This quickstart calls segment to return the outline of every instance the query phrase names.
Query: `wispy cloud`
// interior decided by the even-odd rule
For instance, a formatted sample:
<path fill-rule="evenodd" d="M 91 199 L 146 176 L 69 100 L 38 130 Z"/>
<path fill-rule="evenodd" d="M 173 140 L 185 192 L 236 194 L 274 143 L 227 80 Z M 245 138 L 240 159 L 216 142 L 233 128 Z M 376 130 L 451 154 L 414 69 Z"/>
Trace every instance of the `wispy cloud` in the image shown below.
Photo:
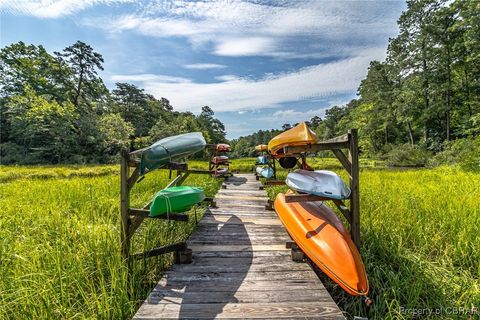
<path fill-rule="evenodd" d="M 185 37 L 196 48 L 203 48 L 217 55 L 233 57 L 244 56 L 268 56 L 286 59 L 320 57 L 335 55 L 349 56 L 353 51 L 379 45 L 395 33 L 396 27 L 395 20 L 397 12 L 388 9 L 395 6 L 395 2 L 353 1 L 320 1 L 284 2 L 280 5 L 245 1 L 201 1 L 195 2 L 178 0 L 150 2 L 135 12 L 113 18 L 100 17 L 83 19 L 83 24 L 103 28 L 112 33 L 131 31 L 154 37 Z"/>
<path fill-rule="evenodd" d="M 355 91 L 361 79 L 365 76 L 371 56 L 380 56 L 384 49 L 379 49 L 375 52 L 370 52 L 348 59 L 306 67 L 296 71 L 265 76 L 257 80 L 234 77 L 224 77 L 222 81 L 211 83 L 200 83 L 185 79 L 181 81 L 164 81 L 164 76 L 160 75 L 114 76 L 115 81 L 137 81 L 148 92 L 158 97 L 168 97 L 174 107 L 179 110 L 197 111 L 204 105 L 209 105 L 216 111 L 236 111 L 252 109 L 277 107 L 281 104 L 289 102 L 298 101 L 319 97 L 329 97 L 343 93 Z"/>
<path fill-rule="evenodd" d="M 145 74 L 122 75 L 112 75 L 109 79 L 113 82 L 126 82 L 131 81 L 129 82 L 144 83 L 173 83 L 171 84 L 180 83 L 188 83 L 192 80 L 185 78 L 181 77 L 169 76 L 165 75 Z"/>
<path fill-rule="evenodd" d="M 194 64 L 187 64 L 183 66 L 184 68 L 191 69 L 205 70 L 206 69 L 222 69 L 227 67 L 226 65 L 210 63 L 196 63 Z"/>
<path fill-rule="evenodd" d="M 133 0 L 54 0 L 4 0 L 0 2 L 0 12 L 7 12 L 15 14 L 34 16 L 40 18 L 57 18 L 70 15 L 96 5 L 108 5 L 120 2 L 130 2 Z"/>

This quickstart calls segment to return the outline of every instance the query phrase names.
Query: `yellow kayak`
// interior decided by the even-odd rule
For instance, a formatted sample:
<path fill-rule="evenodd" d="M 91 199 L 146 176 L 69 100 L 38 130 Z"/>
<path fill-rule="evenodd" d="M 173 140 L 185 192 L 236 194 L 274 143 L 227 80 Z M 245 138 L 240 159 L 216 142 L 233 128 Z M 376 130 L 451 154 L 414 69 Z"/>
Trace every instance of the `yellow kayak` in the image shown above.
<path fill-rule="evenodd" d="M 271 155 L 276 156 L 281 156 L 285 155 L 283 148 L 286 146 L 305 146 L 313 144 L 317 141 L 317 137 L 315 133 L 307 126 L 304 121 L 293 128 L 286 131 L 278 135 L 270 140 L 268 144 L 268 150 Z"/>
<path fill-rule="evenodd" d="M 261 144 L 262 145 L 257 145 L 255 148 L 256 151 L 267 151 L 268 147 L 267 145 Z"/>

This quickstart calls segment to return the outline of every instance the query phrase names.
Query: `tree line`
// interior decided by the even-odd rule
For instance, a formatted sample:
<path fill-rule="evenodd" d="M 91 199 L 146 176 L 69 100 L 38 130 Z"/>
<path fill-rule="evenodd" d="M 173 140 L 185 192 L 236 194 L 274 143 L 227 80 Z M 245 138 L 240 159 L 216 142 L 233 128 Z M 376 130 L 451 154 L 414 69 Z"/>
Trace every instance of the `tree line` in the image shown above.
<path fill-rule="evenodd" d="M 354 99 L 342 106 L 335 106 L 327 110 L 323 118 L 316 116 L 310 120 L 310 127 L 316 131 L 320 138 L 327 139 L 346 132 L 350 128 L 359 128 L 360 146 L 364 155 L 374 157 L 391 156 L 400 162 L 414 158 L 411 164 L 423 165 L 434 154 L 440 154 L 437 158 L 446 157 L 445 162 L 454 161 L 468 153 L 468 149 L 480 149 L 479 133 L 480 127 L 480 1 L 457 0 L 450 3 L 445 0 L 408 0 L 406 9 L 398 19 L 399 35 L 389 40 L 386 61 L 371 61 L 367 75 L 358 88 L 358 99 Z M 253 139 L 249 136 L 237 139 L 236 144 L 242 145 Z"/>
<path fill-rule="evenodd" d="M 146 147 L 158 139 L 176 134 L 194 131 L 201 131 L 209 143 L 225 142 L 225 126 L 215 117 L 211 107 L 203 106 L 201 114 L 195 115 L 190 112 L 176 112 L 167 98 L 157 99 L 137 86 L 127 83 L 117 83 L 112 91 L 107 89 L 98 73 L 103 67 L 104 60 L 101 54 L 96 52 L 87 44 L 79 41 L 60 52 L 48 53 L 43 46 L 30 45 L 20 42 L 2 48 L 0 52 L 0 156 L 1 164 L 74 163 L 104 163 L 114 161 L 122 150 Z"/>

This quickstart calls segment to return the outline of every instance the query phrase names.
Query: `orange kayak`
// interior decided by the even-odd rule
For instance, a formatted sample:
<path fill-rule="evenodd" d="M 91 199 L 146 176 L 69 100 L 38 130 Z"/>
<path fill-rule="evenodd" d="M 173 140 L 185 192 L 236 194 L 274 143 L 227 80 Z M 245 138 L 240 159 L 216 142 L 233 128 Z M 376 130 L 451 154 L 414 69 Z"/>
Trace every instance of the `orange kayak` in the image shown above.
<path fill-rule="evenodd" d="M 285 155 L 283 148 L 287 146 L 307 146 L 313 144 L 317 141 L 317 137 L 315 133 L 307 126 L 304 121 L 293 128 L 286 131 L 276 136 L 269 141 L 268 146 L 268 151 L 271 155 L 276 156 L 280 156 Z"/>
<path fill-rule="evenodd" d="M 322 271 L 351 295 L 355 296 L 359 295 L 366 296 L 370 290 L 364 265 L 361 257 L 347 230 L 332 209 L 320 202 L 285 203 L 285 193 L 278 194 L 274 203 L 275 210 L 292 238 L 302 250 Z"/>

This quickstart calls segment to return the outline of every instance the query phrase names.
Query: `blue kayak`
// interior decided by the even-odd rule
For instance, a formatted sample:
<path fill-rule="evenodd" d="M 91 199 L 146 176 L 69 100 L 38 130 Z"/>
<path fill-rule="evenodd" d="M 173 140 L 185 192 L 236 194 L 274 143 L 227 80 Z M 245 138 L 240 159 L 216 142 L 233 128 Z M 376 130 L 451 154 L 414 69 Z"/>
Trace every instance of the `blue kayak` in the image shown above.
<path fill-rule="evenodd" d="M 268 157 L 264 156 L 258 156 L 257 159 L 257 163 L 260 164 L 268 164 L 269 162 L 269 161 Z"/>
<path fill-rule="evenodd" d="M 268 179 L 272 177 L 273 177 L 274 173 L 273 169 L 270 167 L 260 167 L 260 166 L 256 168 L 256 170 L 257 174 L 263 177 Z"/>

